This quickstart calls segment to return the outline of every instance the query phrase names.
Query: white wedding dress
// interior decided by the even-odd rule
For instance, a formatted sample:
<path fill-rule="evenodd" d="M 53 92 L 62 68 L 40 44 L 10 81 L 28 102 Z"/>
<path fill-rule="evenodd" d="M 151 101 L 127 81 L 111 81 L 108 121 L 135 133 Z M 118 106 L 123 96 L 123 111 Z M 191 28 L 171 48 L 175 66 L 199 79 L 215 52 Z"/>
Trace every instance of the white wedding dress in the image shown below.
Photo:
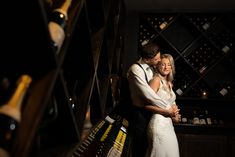
<path fill-rule="evenodd" d="M 149 143 L 147 151 L 145 157 L 180 157 L 179 152 L 178 141 L 175 133 L 174 128 L 172 121 L 172 119 L 168 117 L 165 117 L 159 114 L 153 114 L 147 128 L 148 140 Z M 170 107 L 170 105 L 175 104 L 175 102 L 176 96 L 172 89 L 170 91 L 166 86 L 166 81 L 162 78 L 160 82 L 160 86 L 158 91 L 157 93 L 161 98 L 166 100 L 168 102 L 168 106 L 166 108 Z"/>

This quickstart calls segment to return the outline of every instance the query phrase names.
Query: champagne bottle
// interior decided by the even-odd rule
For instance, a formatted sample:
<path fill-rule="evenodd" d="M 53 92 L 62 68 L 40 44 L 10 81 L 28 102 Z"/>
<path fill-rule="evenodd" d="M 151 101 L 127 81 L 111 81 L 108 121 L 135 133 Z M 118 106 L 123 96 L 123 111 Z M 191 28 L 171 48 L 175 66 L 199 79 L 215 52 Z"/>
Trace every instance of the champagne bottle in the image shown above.
<path fill-rule="evenodd" d="M 59 52 L 65 38 L 65 28 L 67 23 L 68 17 L 68 10 L 71 4 L 71 1 L 73 0 L 65 0 L 65 1 L 60 7 L 53 10 L 52 13 L 50 21 L 48 25 L 49 30 L 52 42 L 53 42 L 53 46 L 55 49 L 57 55 Z"/>
<path fill-rule="evenodd" d="M 17 128 L 21 120 L 21 107 L 23 103 L 24 98 L 28 88 L 32 80 L 32 78 L 28 75 L 22 75 L 17 82 L 17 86 L 9 100 L 3 105 L 0 108 L 0 156 L 3 157 L 8 157 L 11 150 L 12 144 L 14 140 L 16 134 Z"/>

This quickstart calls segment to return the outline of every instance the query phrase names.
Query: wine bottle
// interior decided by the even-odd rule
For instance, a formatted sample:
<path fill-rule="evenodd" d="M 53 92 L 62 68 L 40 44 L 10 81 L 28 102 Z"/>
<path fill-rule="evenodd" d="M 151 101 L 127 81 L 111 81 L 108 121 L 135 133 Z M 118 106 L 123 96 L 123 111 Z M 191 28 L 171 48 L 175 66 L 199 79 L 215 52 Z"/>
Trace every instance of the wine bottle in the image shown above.
<path fill-rule="evenodd" d="M 200 124 L 199 116 L 198 115 L 196 110 L 193 110 L 193 124 Z"/>
<path fill-rule="evenodd" d="M 151 38 L 148 38 L 142 41 L 141 44 L 143 46 L 149 43 L 155 36 L 153 33 L 150 37 Z"/>
<path fill-rule="evenodd" d="M 166 27 L 173 18 L 172 16 L 170 17 L 167 19 L 166 20 L 163 16 L 162 21 L 163 22 L 160 22 L 159 28 L 162 30 L 166 28 Z"/>
<path fill-rule="evenodd" d="M 32 78 L 28 75 L 22 75 L 17 82 L 17 86 L 9 100 L 4 104 L 0 107 L 0 155 L 1 157 L 5 157 L 9 156 L 14 139 L 16 134 L 17 128 L 21 120 L 21 109 L 23 102 L 25 96 L 28 88 L 32 80 Z"/>
<path fill-rule="evenodd" d="M 181 114 L 181 118 L 180 123 L 184 124 L 188 124 L 190 122 L 188 120 L 189 116 L 186 112 L 183 112 L 182 116 Z"/>
<path fill-rule="evenodd" d="M 207 125 L 211 125 L 212 123 L 212 119 L 210 115 L 209 114 L 208 110 L 205 110 L 206 120 Z"/>
<path fill-rule="evenodd" d="M 206 118 L 203 112 L 202 111 L 199 115 L 199 123 L 202 125 L 206 125 Z"/>
<path fill-rule="evenodd" d="M 65 38 L 65 28 L 67 23 L 68 17 L 68 11 L 72 0 L 65 0 L 65 2 L 59 7 L 53 10 L 51 14 L 51 18 L 49 23 L 48 26 L 52 42 L 53 42 L 53 47 L 55 48 L 56 54 L 58 54 Z"/>

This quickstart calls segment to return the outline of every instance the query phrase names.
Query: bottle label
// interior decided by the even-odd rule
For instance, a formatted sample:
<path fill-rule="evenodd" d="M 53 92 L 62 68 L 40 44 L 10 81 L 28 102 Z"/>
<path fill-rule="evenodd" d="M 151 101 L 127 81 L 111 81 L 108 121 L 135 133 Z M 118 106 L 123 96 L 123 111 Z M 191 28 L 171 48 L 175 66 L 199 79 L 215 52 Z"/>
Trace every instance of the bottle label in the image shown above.
<path fill-rule="evenodd" d="M 180 88 L 176 90 L 176 92 L 178 95 L 182 95 L 183 93 L 183 92 Z"/>
<path fill-rule="evenodd" d="M 147 38 L 146 40 L 145 40 L 140 44 L 143 46 L 147 44 L 148 42 Z"/>
<path fill-rule="evenodd" d="M 224 96 L 228 93 L 228 90 L 226 88 L 222 88 L 224 89 L 220 90 L 220 94 Z"/>
<path fill-rule="evenodd" d="M 230 49 L 227 45 L 223 47 L 222 50 L 224 53 L 227 53 Z"/>
<path fill-rule="evenodd" d="M 205 23 L 202 27 L 205 31 L 206 30 L 210 27 L 209 23 Z"/>
<path fill-rule="evenodd" d="M 167 22 L 164 22 L 159 26 L 162 31 L 167 25 Z"/>
<path fill-rule="evenodd" d="M 51 36 L 52 41 L 54 42 L 54 46 L 57 48 L 57 52 L 59 51 L 63 43 L 65 37 L 65 33 L 62 27 L 58 24 L 54 22 L 49 22 L 49 26 L 48 24 L 50 34 Z"/>

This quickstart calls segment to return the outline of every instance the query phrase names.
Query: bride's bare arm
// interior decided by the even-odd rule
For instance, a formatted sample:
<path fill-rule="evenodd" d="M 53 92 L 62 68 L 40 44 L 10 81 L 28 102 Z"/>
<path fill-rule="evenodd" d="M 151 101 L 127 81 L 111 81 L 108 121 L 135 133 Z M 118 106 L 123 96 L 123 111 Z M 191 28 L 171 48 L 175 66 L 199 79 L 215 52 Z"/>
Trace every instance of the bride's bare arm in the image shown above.
<path fill-rule="evenodd" d="M 161 108 L 155 105 L 147 105 L 146 104 L 145 109 L 153 113 L 161 114 L 162 115 L 166 117 L 171 117 L 173 118 L 174 116 L 174 120 L 177 121 L 178 117 L 177 115 L 179 115 L 179 110 L 177 106 L 175 105 L 174 104 L 171 108 L 167 109 Z M 149 82 L 149 86 L 156 92 L 159 90 L 160 84 L 160 78 L 157 76 L 153 77 Z"/>

